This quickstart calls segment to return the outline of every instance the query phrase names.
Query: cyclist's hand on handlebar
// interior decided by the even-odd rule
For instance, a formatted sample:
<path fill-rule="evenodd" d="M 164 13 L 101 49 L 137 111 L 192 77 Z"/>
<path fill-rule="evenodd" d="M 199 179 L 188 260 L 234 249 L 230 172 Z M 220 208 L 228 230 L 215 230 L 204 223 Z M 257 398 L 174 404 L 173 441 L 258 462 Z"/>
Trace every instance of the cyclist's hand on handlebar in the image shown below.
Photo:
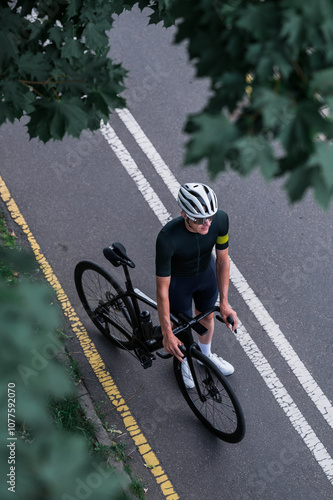
<path fill-rule="evenodd" d="M 179 348 L 179 346 L 183 345 L 183 344 L 173 333 L 168 335 L 164 335 L 163 340 L 163 345 L 164 349 L 172 355 L 176 357 L 179 361 L 182 361 L 184 356 L 183 355 Z"/>
<path fill-rule="evenodd" d="M 220 313 L 222 318 L 224 322 L 228 327 L 229 328 L 230 326 L 234 332 L 237 328 L 238 324 L 238 320 L 237 313 L 228 305 L 230 304 L 224 305 L 220 304 Z M 228 320 L 228 316 L 233 316 L 231 317 L 234 319 L 234 323 L 235 324 L 231 325 Z"/>

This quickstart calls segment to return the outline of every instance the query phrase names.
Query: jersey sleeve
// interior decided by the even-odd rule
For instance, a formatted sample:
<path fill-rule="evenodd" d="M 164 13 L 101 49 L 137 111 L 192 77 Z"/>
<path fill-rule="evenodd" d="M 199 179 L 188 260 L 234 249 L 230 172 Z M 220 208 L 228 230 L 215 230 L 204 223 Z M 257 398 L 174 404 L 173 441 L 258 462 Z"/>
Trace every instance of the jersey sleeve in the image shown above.
<path fill-rule="evenodd" d="M 156 272 L 156 276 L 163 277 L 167 277 L 171 276 L 171 259 L 173 254 L 173 250 L 170 238 L 162 229 L 157 237 L 156 244 L 156 253 L 155 260 Z"/>
<path fill-rule="evenodd" d="M 216 242 L 216 249 L 219 250 L 223 250 L 229 247 L 229 237 L 228 233 L 229 229 L 229 220 L 228 216 L 224 211 L 220 210 L 219 210 L 217 215 L 218 217 L 219 226 L 218 235 Z"/>

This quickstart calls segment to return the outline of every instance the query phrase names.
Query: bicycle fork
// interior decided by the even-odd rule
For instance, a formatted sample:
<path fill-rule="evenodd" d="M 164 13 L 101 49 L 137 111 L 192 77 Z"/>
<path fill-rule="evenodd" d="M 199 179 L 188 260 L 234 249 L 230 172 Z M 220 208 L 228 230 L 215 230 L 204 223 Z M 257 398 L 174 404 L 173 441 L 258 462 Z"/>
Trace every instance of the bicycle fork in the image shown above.
<path fill-rule="evenodd" d="M 197 344 L 196 343 L 192 343 L 189 347 L 181 346 L 180 345 L 180 349 L 184 355 L 187 359 L 191 374 L 192 375 L 196 390 L 201 402 L 204 403 L 207 399 L 207 397 L 202 393 L 197 377 L 197 371 L 194 367 L 193 360 L 191 353 L 192 349 L 196 349 L 200 350 Z M 207 385 L 212 382 L 210 373 L 207 373 L 207 380 L 204 380 L 205 385 Z"/>

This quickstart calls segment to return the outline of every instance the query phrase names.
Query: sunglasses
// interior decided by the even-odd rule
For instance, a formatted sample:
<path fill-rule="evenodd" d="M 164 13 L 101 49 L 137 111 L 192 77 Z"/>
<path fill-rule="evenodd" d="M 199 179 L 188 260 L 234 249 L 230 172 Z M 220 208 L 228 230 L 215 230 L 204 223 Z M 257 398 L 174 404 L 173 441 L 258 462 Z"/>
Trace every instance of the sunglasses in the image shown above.
<path fill-rule="evenodd" d="M 215 215 L 213 215 L 213 216 L 201 218 L 193 218 L 189 217 L 189 218 L 194 224 L 198 225 L 202 225 L 206 223 L 206 221 L 212 222 L 213 218 L 214 220 Z"/>

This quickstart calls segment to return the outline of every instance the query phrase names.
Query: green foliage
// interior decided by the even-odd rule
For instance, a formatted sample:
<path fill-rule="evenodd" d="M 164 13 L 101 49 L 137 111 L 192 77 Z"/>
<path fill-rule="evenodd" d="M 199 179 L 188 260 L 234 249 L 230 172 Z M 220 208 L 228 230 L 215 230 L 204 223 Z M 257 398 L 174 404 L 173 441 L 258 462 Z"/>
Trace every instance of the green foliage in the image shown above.
<path fill-rule="evenodd" d="M 0 248 L 3 247 L 13 249 L 16 247 L 16 239 L 15 235 L 9 233 L 5 221 L 4 216 L 0 211 Z M 0 280 L 3 280 L 8 283 L 15 282 L 16 280 L 16 271 L 11 267 L 7 264 L 0 262 Z"/>
<path fill-rule="evenodd" d="M 58 429 L 50 414 L 50 396 L 53 401 L 73 401 L 73 388 L 65 368 L 55 359 L 62 344 L 55 332 L 60 328 L 59 312 L 54 305 L 55 298 L 49 286 L 31 282 L 28 276 L 36 266 L 35 261 L 22 251 L 8 250 L 0 247 L 0 263 L 15 268 L 20 277 L 16 283 L 0 280 L 0 339 L 1 343 L 0 364 L 0 466 L 2 473 L 2 480 L 0 484 L 0 495 L 3 500 L 14 498 L 28 500 L 71 500 L 84 497 L 93 500 L 124 499 L 124 495 L 120 489 L 117 477 L 91 457 L 86 440 L 81 435 L 70 433 L 63 428 L 72 426 L 73 414 L 73 404 L 57 406 L 53 403 L 53 411 L 58 414 Z"/>
<path fill-rule="evenodd" d="M 52 398 L 49 406 L 50 412 L 58 429 L 65 429 L 72 433 L 78 433 L 85 436 L 87 441 L 94 442 L 95 440 L 95 428 L 92 422 L 86 418 L 77 396 L 72 395 L 67 397 L 57 398 Z"/>
<path fill-rule="evenodd" d="M 274 0 L 233 0 L 228 2 L 200 0 L 179 0 L 172 2 L 163 2 L 176 23 L 175 42 L 180 43 L 187 40 L 189 58 L 193 62 L 198 77 L 208 77 L 211 83 L 211 94 L 204 109 L 188 119 L 186 130 L 190 135 L 185 158 L 186 163 L 199 162 L 206 158 L 209 171 L 214 176 L 230 167 L 244 176 L 255 168 L 260 168 L 263 175 L 267 180 L 277 177 L 286 176 L 285 188 L 291 201 L 300 200 L 307 188 L 312 187 L 317 202 L 327 209 L 333 194 L 333 165 L 331 159 L 333 84 L 333 3 L 326 0 L 282 0 L 278 2 Z M 160 1 L 151 4 L 155 12 L 152 20 L 163 11 Z"/>
<path fill-rule="evenodd" d="M 15 2 L 1 2 L 0 11 L 0 124 L 20 118 L 24 115 L 29 116 L 28 130 L 30 137 L 38 137 L 45 142 L 51 139 L 62 139 L 65 133 L 78 138 L 82 130 L 99 128 L 101 119 L 106 120 L 109 115 L 109 108 L 123 107 L 124 101 L 119 95 L 124 88 L 123 81 L 126 71 L 119 65 L 115 64 L 108 56 L 109 49 L 107 32 L 112 26 L 112 14 L 121 12 L 124 8 L 121 1 L 73 1 L 69 2 L 65 0 L 37 2 L 26 0 L 19 0 Z"/>
<path fill-rule="evenodd" d="M 212 176 L 231 168 L 244 175 L 259 167 L 266 180 L 282 176 L 286 178 L 285 188 L 291 201 L 299 200 L 308 188 L 313 188 L 316 200 L 327 209 L 333 192 L 329 145 L 333 134 L 332 118 L 333 90 L 333 4 L 327 0 L 263 0 L 233 0 L 229 1 L 187 0 L 68 1 L 64 0 L 38 2 L 19 0 L 15 3 L 7 2 L 0 3 L 0 123 L 27 115 L 30 119 L 27 126 L 30 137 L 38 137 L 45 142 L 51 139 L 62 139 L 65 133 L 78 137 L 83 129 L 97 130 L 101 120 L 107 120 L 111 109 L 126 105 L 120 95 L 124 88 L 123 81 L 126 71 L 110 59 L 107 32 L 112 26 L 112 16 L 138 4 L 140 9 L 150 6 L 150 23 L 164 22 L 164 26 L 176 25 L 175 43 L 187 42 L 187 50 L 198 77 L 209 78 L 211 89 L 209 99 L 202 111 L 188 118 L 186 129 L 190 135 L 185 156 L 186 164 L 205 160 Z"/>
<path fill-rule="evenodd" d="M 145 500 L 145 489 L 141 481 L 142 480 L 135 479 L 137 480 L 133 480 L 130 485 L 130 491 L 140 500 Z"/>

